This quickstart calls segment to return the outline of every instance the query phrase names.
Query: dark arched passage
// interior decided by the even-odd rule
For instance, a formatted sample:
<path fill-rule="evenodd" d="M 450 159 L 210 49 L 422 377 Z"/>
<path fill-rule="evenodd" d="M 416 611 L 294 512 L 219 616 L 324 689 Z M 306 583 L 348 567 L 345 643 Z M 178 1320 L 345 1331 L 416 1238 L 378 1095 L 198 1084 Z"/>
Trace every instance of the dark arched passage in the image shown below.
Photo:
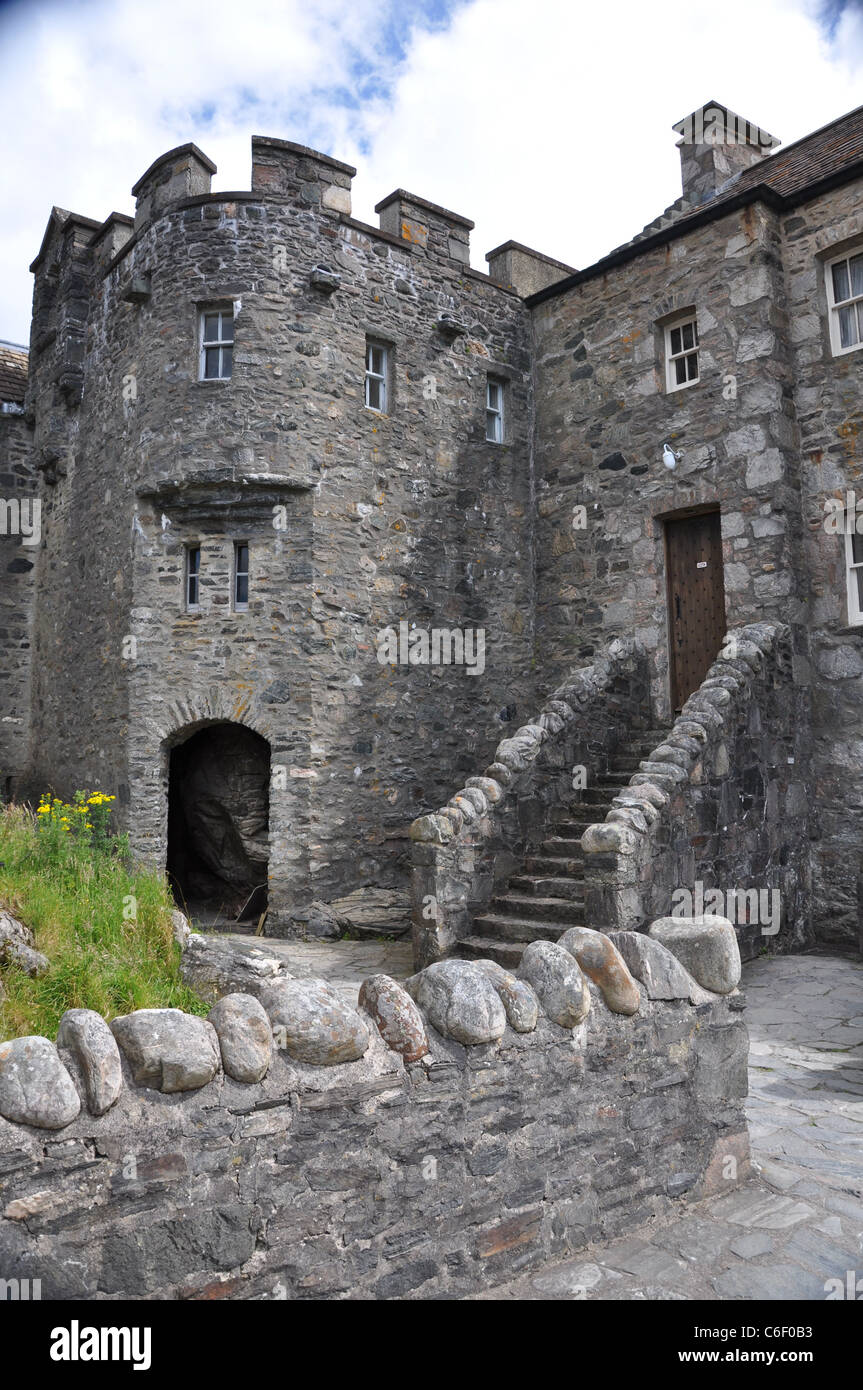
<path fill-rule="evenodd" d="M 266 740 L 243 725 L 220 723 L 204 727 L 171 749 L 169 771 L 168 839 L 167 870 L 179 906 L 192 914 L 229 920 L 256 917 L 265 909 L 267 900 L 270 749 Z"/>

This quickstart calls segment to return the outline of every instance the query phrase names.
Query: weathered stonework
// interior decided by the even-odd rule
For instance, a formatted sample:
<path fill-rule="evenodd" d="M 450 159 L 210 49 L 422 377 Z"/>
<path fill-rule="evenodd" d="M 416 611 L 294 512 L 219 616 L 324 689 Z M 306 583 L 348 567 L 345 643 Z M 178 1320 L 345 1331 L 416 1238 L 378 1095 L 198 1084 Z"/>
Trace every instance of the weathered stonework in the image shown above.
<path fill-rule="evenodd" d="M 266 740 L 271 770 L 266 838 L 270 933 L 337 930 L 326 907 L 366 887 L 407 898 L 412 822 L 417 964 L 463 948 L 473 917 L 539 842 L 548 815 L 566 812 L 566 764 L 609 778 L 628 736 L 672 725 L 665 521 L 720 509 L 726 629 L 782 623 L 788 630 L 782 739 L 763 724 L 711 742 L 708 775 L 726 792 L 690 791 L 676 831 L 674 873 L 647 884 L 642 920 L 667 913 L 672 880 L 707 865 L 731 887 L 781 887 L 794 922 L 777 947 L 809 941 L 813 915 L 824 938 L 857 942 L 859 913 L 861 627 L 848 627 L 843 536 L 824 531 L 824 500 L 860 486 L 858 385 L 863 353 L 833 354 L 824 263 L 863 242 L 859 170 L 847 152 L 861 136 L 859 112 L 767 159 L 775 140 L 745 121 L 744 139 L 704 134 L 716 115 L 740 123 L 716 103 L 680 123 L 683 195 L 627 245 L 580 272 L 511 241 L 490 252 L 488 277 L 469 267 L 470 221 L 402 188 L 381 200 L 379 229 L 351 216 L 351 166 L 280 139 L 254 138 L 250 190 L 211 193 L 212 162 L 192 144 L 160 156 L 135 186 L 135 219 L 114 213 L 103 223 L 54 209 L 37 259 L 26 415 L 0 418 L 1 475 L 22 495 L 38 478 L 43 540 L 32 558 L 5 536 L 4 641 L 14 654 L 0 678 L 0 752 L 6 794 L 95 784 L 113 793 L 138 855 L 165 864 L 171 750 L 214 723 L 239 723 Z M 377 635 L 404 622 L 411 627 L 485 630 L 484 674 L 459 666 L 379 662 Z M 637 697 L 573 710 L 563 688 L 622 639 L 640 671 Z M 233 305 L 236 341 L 231 381 L 198 381 L 197 312 L 211 304 Z M 593 861 L 666 823 L 665 806 L 632 796 L 594 818 Z M 683 391 L 666 387 L 665 328 L 684 309 L 698 314 L 700 379 Z M 388 413 L 364 408 L 363 371 L 367 336 L 391 345 Z M 762 832 L 712 830 L 732 787 L 764 803 Z M 233 542 L 249 544 L 252 581 L 248 613 L 230 604 Z M 490 374 L 505 392 L 504 443 L 486 442 L 485 387 Z M 201 545 L 201 607 L 184 611 L 185 546 Z M 420 911 L 427 898 L 444 908 L 432 927 Z M 542 710 L 539 735 L 524 721 Z"/>
<path fill-rule="evenodd" d="M 264 1080 L 243 1084 L 223 1072 L 176 1095 L 161 1058 L 173 1057 L 183 1018 L 203 1042 L 212 1025 L 169 1010 L 128 1015 L 119 1033 L 140 1030 L 145 1059 L 121 1036 L 123 1091 L 103 1114 L 87 1114 L 85 1077 L 72 1063 L 67 1073 L 48 1039 L 22 1040 L 6 1048 L 37 1045 L 46 1085 L 32 1124 L 23 1123 L 18 1090 L 7 1094 L 0 1066 L 0 1106 L 15 1110 L 15 1124 L 0 1117 L 0 1262 L 6 1279 L 41 1278 L 42 1299 L 301 1299 L 458 1297 L 672 1209 L 676 1201 L 730 1188 L 748 1175 L 748 1140 L 743 1112 L 748 1044 L 741 993 L 654 999 L 642 988 L 634 1016 L 607 1009 L 599 986 L 583 982 L 591 1007 L 577 1026 L 559 1026 L 547 1014 L 560 1012 L 560 991 L 549 975 L 531 1019 L 520 1008 L 518 1032 L 500 1019 L 497 1040 L 465 1047 L 453 1039 L 487 1008 L 488 975 L 475 964 L 451 960 L 414 977 L 416 998 L 425 999 L 422 981 L 444 975 L 461 980 L 441 1018 L 446 1038 L 426 1018 L 410 1022 L 409 1035 L 423 1043 L 408 1053 L 389 1007 L 363 1016 L 369 1034 L 362 1057 L 335 1065 L 312 1065 L 289 1055 L 273 1027 L 274 1052 Z M 223 1057 L 233 1056 L 258 1008 L 251 996 L 233 995 L 215 1015 Z M 557 945 L 550 947 L 580 976 L 575 958 Z"/>
<path fill-rule="evenodd" d="M 145 213 L 129 226 L 54 218 L 37 262 L 30 395 L 36 415 L 35 456 L 54 448 L 63 467 L 44 489 L 45 517 L 35 621 L 33 727 L 29 776 L 18 787 L 98 785 L 114 792 L 137 853 L 165 862 L 169 749 L 213 720 L 239 721 L 266 738 L 271 755 L 268 931 L 288 930 L 314 900 L 326 902 L 365 884 L 405 885 L 407 828 L 419 805 L 438 803 L 521 707 L 530 682 L 531 624 L 528 313 L 518 296 L 469 268 L 449 242 L 467 246 L 466 220 L 430 207 L 426 242 L 359 224 L 345 211 L 352 169 L 285 141 L 254 140 L 252 192 L 210 195 L 208 171 L 192 151 L 162 165 L 136 188 Z M 394 667 L 377 661 L 376 634 L 402 620 L 421 626 L 489 629 L 484 677 L 473 680 L 464 667 Z M 235 306 L 235 353 L 231 381 L 197 380 L 196 306 L 216 301 Z M 364 409 L 363 368 L 367 333 L 392 343 L 392 407 L 386 416 Z M 503 447 L 484 443 L 487 372 L 507 379 L 508 432 Z M 231 611 L 232 540 L 249 541 L 253 581 L 248 613 Z M 184 546 L 191 540 L 202 547 L 200 612 L 183 611 Z M 323 261 L 341 277 L 333 293 L 322 293 L 309 275 Z M 469 335 L 452 339 L 438 327 L 444 310 L 465 321 Z M 81 401 L 62 386 L 72 370 L 88 381 Z M 199 186 L 178 193 L 190 160 Z M 143 298 L 128 297 L 130 283 L 149 286 Z"/>
<path fill-rule="evenodd" d="M 23 412 L 27 373 L 27 355 L 25 350 L 8 348 L 0 342 L 0 500 L 4 504 L 4 520 L 0 530 L 0 628 L 4 657 L 0 665 L 0 780 L 0 791 L 8 796 L 16 779 L 26 771 L 30 746 L 31 673 L 30 650 L 38 544 L 24 544 L 26 538 L 14 528 L 23 507 L 29 522 L 32 518 L 28 511 L 39 492 L 32 447 L 32 423 Z M 5 509 L 8 503 L 18 509 L 10 515 Z"/>
<path fill-rule="evenodd" d="M 729 902 L 743 958 L 752 958 L 768 945 L 772 950 L 800 949 L 812 942 L 807 805 L 801 770 L 807 763 L 806 695 L 793 680 L 789 628 L 782 624 L 764 624 L 736 629 L 701 688 L 688 699 L 667 738 L 615 799 L 622 807 L 656 808 L 649 823 L 614 822 L 615 811 L 585 832 L 587 921 L 604 930 L 643 930 L 650 921 L 669 912 L 698 916 L 703 909 L 692 903 L 688 913 L 679 912 L 673 894 L 700 884 L 699 894 L 738 889 L 741 902 Z"/>

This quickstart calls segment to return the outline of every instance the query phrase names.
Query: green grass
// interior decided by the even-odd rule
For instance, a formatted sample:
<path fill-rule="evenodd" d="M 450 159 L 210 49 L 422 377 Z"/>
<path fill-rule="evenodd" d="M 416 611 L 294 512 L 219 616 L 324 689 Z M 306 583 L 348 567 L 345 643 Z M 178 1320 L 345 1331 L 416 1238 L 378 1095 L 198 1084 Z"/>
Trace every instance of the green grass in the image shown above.
<path fill-rule="evenodd" d="M 34 932 L 36 948 L 49 958 L 50 968 L 42 978 L 30 978 L 14 965 L 2 965 L 2 982 L 7 997 L 0 1002 L 0 1041 L 27 1034 L 39 1034 L 54 1039 L 61 1015 L 69 1008 L 91 1008 L 107 1018 L 145 1007 L 177 1007 L 191 1013 L 206 1014 L 209 1008 L 180 979 L 180 952 L 173 940 L 170 915 L 174 904 L 166 881 L 160 873 L 130 867 L 123 842 L 117 838 L 44 832 L 29 809 L 11 805 L 0 813 L 0 904 Z"/>

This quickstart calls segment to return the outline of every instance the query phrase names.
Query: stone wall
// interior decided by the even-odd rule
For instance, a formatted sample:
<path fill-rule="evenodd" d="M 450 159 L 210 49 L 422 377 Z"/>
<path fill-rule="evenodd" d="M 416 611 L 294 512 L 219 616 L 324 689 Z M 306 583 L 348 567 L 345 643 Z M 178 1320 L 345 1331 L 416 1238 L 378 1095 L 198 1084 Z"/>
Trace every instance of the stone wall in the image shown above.
<path fill-rule="evenodd" d="M 830 343 L 824 262 L 841 253 L 846 242 L 863 236 L 859 181 L 801 205 L 782 219 L 782 242 L 789 309 L 794 327 L 792 347 L 796 403 L 801 443 L 801 491 L 812 694 L 813 887 L 818 934 L 826 941 L 863 942 L 863 919 L 858 908 L 861 840 L 863 836 L 863 628 L 849 627 L 845 579 L 845 536 L 825 530 L 826 499 L 837 499 L 845 506 L 848 492 L 853 493 L 852 506 L 863 499 L 863 415 L 861 411 L 861 353 L 834 356 Z"/>
<path fill-rule="evenodd" d="M 248 993 L 223 998 L 209 1022 L 176 1013 L 152 1030 L 143 1011 L 111 1024 L 123 1054 L 112 1073 L 110 1032 L 97 1015 L 66 1014 L 56 1054 L 48 1040 L 25 1039 L 0 1047 L 0 1112 L 19 1115 L 31 1103 L 43 1128 L 0 1118 L 0 1278 L 41 1280 L 43 1299 L 301 1299 L 458 1297 L 671 1210 L 675 1202 L 732 1187 L 748 1174 L 748 1141 L 743 1114 L 748 1046 L 741 993 L 707 994 L 659 942 L 640 936 L 633 981 L 620 963 L 638 1012 L 618 1013 L 613 990 L 582 954 L 591 983 L 564 947 L 535 942 L 533 967 L 489 979 L 474 962 L 441 962 L 407 983 L 423 1012 L 386 976 L 364 984 L 357 1011 L 333 1002 L 319 982 L 258 981 L 278 1045 L 264 1080 L 241 1083 L 220 1068 L 238 1075 L 238 1000 L 247 1020 L 259 1009 L 266 1032 L 266 1013 Z M 321 1048 L 350 1045 L 324 1065 L 305 1061 L 313 1034 Z M 36 1055 L 51 1079 L 28 1090 L 27 1068 Z M 327 1013 L 323 1032 L 306 1011 L 310 1001 Z"/>
<path fill-rule="evenodd" d="M 720 891 L 724 904 L 706 907 L 733 920 L 744 960 L 765 950 L 784 951 L 805 948 L 813 941 L 808 830 L 809 688 L 794 681 L 789 627 L 765 623 L 733 630 L 703 684 L 686 702 L 668 736 L 615 799 L 615 810 L 585 832 L 586 922 L 601 930 L 644 930 L 653 919 L 673 912 L 683 917 L 703 914 L 705 896 Z M 673 896 L 681 888 L 693 893 L 700 883 L 701 901 L 679 911 Z"/>
<path fill-rule="evenodd" d="M 288 929 L 313 898 L 326 900 L 364 884 L 407 885 L 407 828 L 417 812 L 438 805 L 524 707 L 532 687 L 532 559 L 529 316 L 519 296 L 467 266 L 467 220 L 405 194 L 385 203 L 380 230 L 350 217 L 350 167 L 287 142 L 254 139 L 252 191 L 209 194 L 209 161 L 191 146 L 162 157 L 140 182 L 135 230 L 119 219 L 52 221 L 36 269 L 33 396 L 38 450 L 57 455 L 46 488 L 48 544 L 38 595 L 35 785 L 51 780 L 66 792 L 85 783 L 114 792 L 138 853 L 164 863 L 170 746 L 214 718 L 241 721 L 268 739 L 274 769 L 270 825 L 271 929 Z M 486 667 L 481 679 L 459 666 L 388 666 L 377 661 L 376 633 L 403 620 L 413 626 L 486 629 Z M 212 302 L 234 304 L 234 372 L 230 382 L 198 379 L 197 310 Z M 386 416 L 363 408 L 365 335 L 391 343 L 393 404 Z M 490 370 L 506 382 L 507 435 L 502 445 L 485 443 L 485 384 Z M 250 543 L 252 573 L 249 612 L 231 611 L 230 570 L 234 540 Z M 184 546 L 202 546 L 201 612 L 183 611 Z"/>
<path fill-rule="evenodd" d="M 813 762 L 808 777 L 815 923 L 823 940 L 860 943 L 860 698 L 863 673 L 859 628 L 849 628 L 845 584 L 845 537 L 825 532 L 825 499 L 861 495 L 860 353 L 835 357 L 830 342 L 824 262 L 863 235 L 859 179 L 780 214 L 758 203 L 710 220 L 657 247 L 637 248 L 604 271 L 601 265 L 560 295 L 535 301 L 537 401 L 537 647 L 544 652 L 543 688 L 549 690 L 578 655 L 588 655 L 614 631 L 633 635 L 651 655 L 654 702 L 659 717 L 670 714 L 663 520 L 695 507 L 717 504 L 721 510 L 727 626 L 773 619 L 791 624 L 796 685 L 810 687 Z M 668 394 L 664 382 L 662 335 L 668 316 L 690 306 L 698 312 L 702 378 L 696 387 Z M 661 456 L 665 440 L 681 455 L 673 472 L 664 469 Z M 573 507 L 587 507 L 587 529 L 572 527 Z"/>
<path fill-rule="evenodd" d="M 609 757 L 631 732 L 650 726 L 650 708 L 647 659 L 634 642 L 616 639 L 596 662 L 571 673 L 537 716 L 498 745 L 493 761 L 434 815 L 418 818 L 411 827 L 413 867 L 412 887 L 414 960 L 419 967 L 451 954 L 471 931 L 471 924 L 528 853 L 548 835 L 550 824 L 573 806 L 579 795 L 573 788 L 573 770 L 578 767 L 585 779 L 580 785 L 593 785 L 598 773 L 607 771 Z"/>
<path fill-rule="evenodd" d="M 30 655 L 35 569 L 39 545 L 22 544 L 24 537 L 8 530 L 0 535 L 0 637 L 4 654 L 0 666 L 0 799 L 17 792 L 21 775 L 26 771 L 29 755 L 31 660 Z M 19 506 L 31 507 L 37 491 L 32 455 L 32 434 L 21 414 L 0 413 L 0 500 Z M 27 510 L 28 528 L 34 518 Z"/>
<path fill-rule="evenodd" d="M 856 943 L 859 933 L 861 629 L 848 627 L 842 537 L 825 532 L 823 501 L 860 488 L 859 352 L 834 357 L 829 340 L 824 261 L 862 235 L 858 180 L 782 211 L 781 199 L 715 206 L 622 250 L 553 290 L 568 268 L 509 242 L 490 254 L 491 279 L 469 268 L 469 221 L 401 188 L 381 202 L 379 229 L 351 217 L 351 167 L 285 141 L 255 138 L 250 190 L 211 194 L 212 163 L 192 145 L 160 157 L 136 186 L 136 221 L 114 214 L 103 224 L 55 209 L 36 263 L 30 393 L 45 535 L 35 572 L 15 572 L 9 640 L 22 643 L 23 590 L 35 583 L 32 763 L 24 778 L 15 723 L 0 728 L 18 790 L 99 785 L 115 794 L 138 853 L 164 863 L 170 747 L 213 720 L 244 723 L 267 739 L 271 750 L 270 931 L 294 931 L 308 920 L 311 899 L 334 900 L 364 885 L 407 893 L 410 823 L 439 807 L 573 670 L 620 635 L 648 653 L 653 719 L 670 721 L 664 521 L 701 509 L 720 508 L 727 626 L 775 620 L 790 625 L 796 684 L 811 686 L 814 755 L 809 787 L 817 923 L 826 939 Z M 486 670 L 378 662 L 377 634 L 404 621 L 410 627 L 485 630 Z M 237 331 L 232 381 L 198 382 L 196 324 L 201 304 L 233 304 Z M 692 307 L 698 315 L 701 378 L 694 388 L 666 391 L 663 332 L 670 316 Z M 393 408 L 383 417 L 363 408 L 363 354 L 367 334 L 390 343 Z M 489 371 L 506 384 L 508 428 L 503 446 L 484 441 L 485 380 Z M 232 541 L 251 544 L 252 596 L 248 614 L 231 611 Z M 204 557 L 201 612 L 188 615 L 182 605 L 183 547 L 194 540 Z M 15 721 L 26 698 L 25 678 L 6 673 L 0 717 Z M 673 471 L 662 465 L 666 441 L 680 455 Z"/>
<path fill-rule="evenodd" d="M 670 716 L 663 516 L 714 503 L 721 508 L 727 626 L 773 617 L 800 624 L 805 580 L 800 564 L 799 480 L 796 423 L 791 392 L 791 354 L 779 225 L 774 214 L 758 204 L 717 219 L 663 246 L 642 250 L 604 274 L 601 265 L 582 283 L 535 306 L 537 421 L 537 642 L 544 655 L 543 678 L 550 689 L 570 666 L 615 634 L 632 636 L 651 654 L 654 704 L 660 719 Z M 691 307 L 697 311 L 701 352 L 701 379 L 696 386 L 668 393 L 664 375 L 664 324 L 670 315 Z M 662 465 L 665 441 L 682 455 L 674 472 Z M 586 528 L 573 528 L 573 508 L 586 507 Z"/>

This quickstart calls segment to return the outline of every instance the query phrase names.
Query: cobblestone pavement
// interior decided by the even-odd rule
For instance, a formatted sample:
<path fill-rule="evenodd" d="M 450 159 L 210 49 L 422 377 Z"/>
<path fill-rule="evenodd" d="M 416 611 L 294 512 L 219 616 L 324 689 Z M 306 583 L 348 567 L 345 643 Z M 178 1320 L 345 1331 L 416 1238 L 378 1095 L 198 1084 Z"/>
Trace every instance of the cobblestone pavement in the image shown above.
<path fill-rule="evenodd" d="M 604 1246 L 591 1246 L 566 1261 L 553 1264 L 476 1297 L 485 1299 L 556 1300 L 825 1300 L 828 1294 L 847 1297 L 849 1274 L 861 1281 L 857 1296 L 863 1298 L 863 962 L 858 958 L 809 953 L 749 963 L 743 970 L 751 1044 L 748 1113 L 756 1178 L 726 1194 L 680 1208 L 680 1216 L 658 1220 Z"/>
<path fill-rule="evenodd" d="M 359 986 L 366 977 L 385 972 L 397 980 L 403 980 L 413 973 L 411 941 L 388 941 L 346 940 L 310 942 L 251 936 L 244 934 L 226 934 L 225 938 L 240 951 L 249 954 L 259 949 L 282 958 L 289 973 L 300 980 L 311 977 L 326 979 L 349 1004 L 356 1005 Z"/>

